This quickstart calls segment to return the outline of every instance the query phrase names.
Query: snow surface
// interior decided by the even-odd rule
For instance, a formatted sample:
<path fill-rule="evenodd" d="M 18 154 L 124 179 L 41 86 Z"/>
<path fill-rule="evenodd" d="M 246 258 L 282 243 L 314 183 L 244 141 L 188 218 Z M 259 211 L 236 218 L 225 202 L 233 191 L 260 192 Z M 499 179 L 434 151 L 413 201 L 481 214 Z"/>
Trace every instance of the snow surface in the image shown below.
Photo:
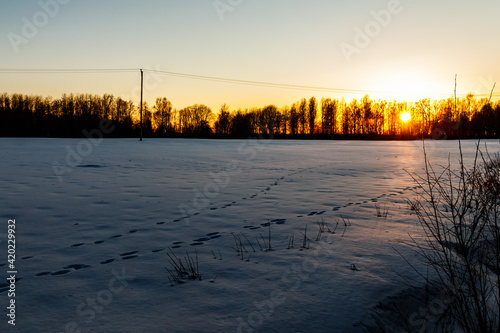
<path fill-rule="evenodd" d="M 364 332 L 375 326 L 377 304 L 408 289 L 403 278 L 418 278 L 395 249 L 419 263 L 407 246 L 408 232 L 417 237 L 421 231 L 404 198 L 412 198 L 415 185 L 405 170 L 420 173 L 423 169 L 422 142 L 287 141 L 147 140 L 17 139 L 0 139 L 0 158 L 1 212 L 0 247 L 4 253 L 0 274 L 7 276 L 7 220 L 16 219 L 16 265 L 19 280 L 16 285 L 16 326 L 7 324 L 8 285 L 0 282 L 1 332 Z M 180 258 L 197 253 L 202 280 L 191 280 L 171 286 L 167 272 L 169 247 Z M 426 141 L 427 153 L 434 164 L 446 164 L 450 152 L 452 164 L 458 157 L 458 143 L 454 141 Z M 238 257 L 233 234 L 239 236 L 248 252 Z M 462 142 L 466 159 L 474 154 L 475 141 Z M 388 208 L 388 218 L 376 217 L 375 203 Z M 320 221 L 327 222 L 330 229 L 317 240 Z M 498 141 L 487 141 L 490 154 L 500 151 Z M 269 237 L 270 228 L 272 252 L 259 249 Z M 385 321 L 386 329 L 402 332 L 395 322 Z M 307 224 L 308 248 L 301 248 Z M 289 248 L 291 234 L 294 238 L 294 248 Z M 346 228 L 341 218 L 351 223 Z"/>

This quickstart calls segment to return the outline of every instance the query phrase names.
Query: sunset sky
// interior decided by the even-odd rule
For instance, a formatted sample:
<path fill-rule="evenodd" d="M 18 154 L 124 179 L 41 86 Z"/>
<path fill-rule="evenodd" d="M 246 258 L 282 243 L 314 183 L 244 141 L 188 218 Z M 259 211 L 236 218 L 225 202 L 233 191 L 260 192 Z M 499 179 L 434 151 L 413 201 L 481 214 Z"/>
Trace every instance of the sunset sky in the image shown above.
<path fill-rule="evenodd" d="M 367 92 L 372 98 L 393 99 L 446 98 L 453 94 L 455 73 L 458 75 L 458 94 L 488 95 L 494 82 L 500 80 L 500 46 L 498 42 L 500 2 L 489 0 L 468 1 L 460 0 L 342 1 L 310 0 L 306 1 L 276 0 L 70 0 L 5 1 L 1 3 L 0 54 L 2 69 L 138 69 L 134 72 L 92 73 L 0 74 L 0 92 L 50 95 L 57 98 L 63 93 L 108 93 L 138 101 L 139 68 L 231 79 L 339 89 L 336 91 L 320 91 L 253 86 L 146 73 L 145 101 L 152 103 L 156 97 L 168 97 L 177 109 L 197 103 L 209 105 L 216 112 L 224 102 L 232 109 L 274 104 L 280 107 L 291 104 L 303 97 L 361 98 Z"/>

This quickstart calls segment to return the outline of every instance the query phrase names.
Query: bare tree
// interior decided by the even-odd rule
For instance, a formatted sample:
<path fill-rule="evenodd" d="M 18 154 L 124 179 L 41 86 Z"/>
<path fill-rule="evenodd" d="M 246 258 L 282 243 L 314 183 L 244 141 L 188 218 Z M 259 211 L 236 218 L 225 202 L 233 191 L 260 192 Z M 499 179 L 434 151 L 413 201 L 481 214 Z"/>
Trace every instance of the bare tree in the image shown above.
<path fill-rule="evenodd" d="M 190 106 L 179 111 L 179 118 L 180 128 L 182 133 L 199 134 L 211 133 L 210 122 L 213 116 L 211 109 L 204 105 L 197 105 Z"/>
<path fill-rule="evenodd" d="M 317 113 L 317 101 L 315 97 L 314 96 L 309 99 L 308 108 L 308 112 L 309 130 L 309 134 L 313 135 L 315 131 L 315 124 Z"/>
<path fill-rule="evenodd" d="M 442 309 L 442 322 L 452 329 L 457 325 L 463 332 L 500 333 L 500 159 L 483 155 L 478 147 L 471 167 L 467 167 L 460 147 L 460 157 L 458 169 L 449 164 L 436 172 L 425 154 L 425 173 L 422 177 L 415 173 L 411 175 L 419 186 L 416 199 L 409 202 L 411 209 L 415 211 L 424 233 L 424 238 L 412 238 L 410 245 L 414 246 L 417 252 L 435 273 L 436 279 L 430 279 L 426 273 L 417 271 L 429 285 L 442 292 L 447 298 L 446 307 Z"/>
<path fill-rule="evenodd" d="M 221 107 L 218 117 L 217 121 L 216 121 L 214 126 L 215 128 L 215 132 L 219 134 L 223 134 L 226 135 L 231 133 L 231 123 L 232 117 L 229 111 L 229 107 L 225 104 L 224 103 Z"/>
<path fill-rule="evenodd" d="M 300 126 L 301 134 L 305 134 L 306 132 L 306 126 L 308 123 L 307 103 L 307 101 L 304 97 L 300 102 L 298 110 L 298 118 Z"/>
<path fill-rule="evenodd" d="M 172 111 L 173 107 L 171 102 L 167 98 L 163 97 L 164 98 L 157 98 L 156 103 L 153 109 L 155 111 L 153 116 L 154 124 L 158 133 L 162 134 L 171 130 L 172 126 L 171 124 L 172 120 Z"/>
<path fill-rule="evenodd" d="M 275 134 L 275 130 L 278 117 L 278 109 L 275 105 L 270 105 L 263 108 L 260 113 L 260 123 L 261 131 L 263 131 L 263 134 Z"/>
<path fill-rule="evenodd" d="M 338 102 L 329 98 L 327 99 L 321 99 L 322 123 L 322 134 L 333 135 L 335 134 L 336 120 L 336 116 L 337 106 Z"/>
<path fill-rule="evenodd" d="M 293 103 L 290 109 L 289 125 L 290 129 L 290 134 L 292 135 L 296 135 L 298 132 L 298 118 L 299 120 L 298 112 L 298 108 L 299 108 L 297 103 Z"/>

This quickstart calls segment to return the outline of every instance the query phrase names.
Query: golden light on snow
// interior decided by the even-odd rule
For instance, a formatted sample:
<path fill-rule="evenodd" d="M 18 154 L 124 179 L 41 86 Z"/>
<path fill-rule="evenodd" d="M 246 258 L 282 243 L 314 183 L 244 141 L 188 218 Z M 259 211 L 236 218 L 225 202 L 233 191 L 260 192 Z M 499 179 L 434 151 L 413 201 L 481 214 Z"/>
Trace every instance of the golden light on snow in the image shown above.
<path fill-rule="evenodd" d="M 405 112 L 400 115 L 401 120 L 404 122 L 409 122 L 407 121 L 411 120 L 411 116 L 410 112 Z"/>

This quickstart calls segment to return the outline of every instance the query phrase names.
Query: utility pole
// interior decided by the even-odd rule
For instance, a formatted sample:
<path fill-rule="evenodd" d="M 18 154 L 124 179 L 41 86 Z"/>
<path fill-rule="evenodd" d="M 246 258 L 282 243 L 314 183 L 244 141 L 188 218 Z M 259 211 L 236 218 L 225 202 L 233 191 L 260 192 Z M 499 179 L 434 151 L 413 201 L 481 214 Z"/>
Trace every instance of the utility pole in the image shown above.
<path fill-rule="evenodd" d="M 144 70 L 140 69 L 141 75 L 141 91 L 140 110 L 140 140 L 142 143 L 143 137 L 143 71 Z"/>

